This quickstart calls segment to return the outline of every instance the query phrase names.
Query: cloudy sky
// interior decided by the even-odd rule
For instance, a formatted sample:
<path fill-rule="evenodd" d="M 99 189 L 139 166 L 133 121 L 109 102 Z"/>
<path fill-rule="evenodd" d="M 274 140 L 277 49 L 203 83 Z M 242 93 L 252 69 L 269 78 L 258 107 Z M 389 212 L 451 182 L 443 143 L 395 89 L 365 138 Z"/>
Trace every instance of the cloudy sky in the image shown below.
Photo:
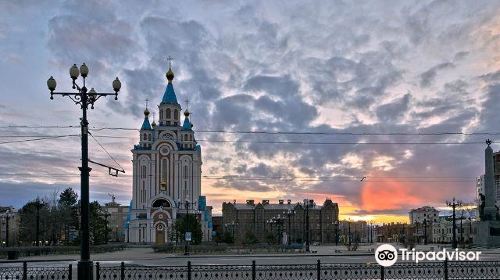
<path fill-rule="evenodd" d="M 58 97 L 50 101 L 45 82 L 50 75 L 56 78 L 59 90 L 70 89 L 69 66 L 85 62 L 90 68 L 88 83 L 99 91 L 110 91 L 112 80 L 118 75 L 124 84 L 118 100 L 100 100 L 88 117 L 92 127 L 139 128 L 146 98 L 153 108 L 159 103 L 166 85 L 167 56 L 174 56 L 175 88 L 179 101 L 189 99 L 195 131 L 203 150 L 203 192 L 218 213 L 223 201 L 254 199 L 291 199 L 295 201 L 308 197 L 321 201 L 328 197 L 339 203 L 343 217 L 381 221 L 405 219 L 409 209 L 424 205 L 442 206 L 445 200 L 454 197 L 473 202 L 475 195 L 475 177 L 483 173 L 485 139 L 496 135 L 460 135 L 447 133 L 500 132 L 500 1 L 322 1 L 312 4 L 308 1 L 146 1 L 68 1 L 0 0 L 0 203 L 21 206 L 38 195 L 47 196 L 68 186 L 79 189 L 79 137 L 69 137 L 34 142 L 4 143 L 38 136 L 79 134 L 79 110 L 70 100 Z M 131 130 L 102 130 L 92 132 L 97 136 L 117 136 L 121 138 L 96 138 L 126 170 L 126 175 L 116 178 L 105 175 L 108 171 L 93 165 L 90 197 L 105 202 L 111 192 L 124 204 L 131 199 L 131 148 L 138 140 L 138 132 Z M 116 165 L 91 138 L 90 158 L 112 165 Z M 215 131 L 315 132 L 307 134 L 255 134 L 205 132 Z"/>

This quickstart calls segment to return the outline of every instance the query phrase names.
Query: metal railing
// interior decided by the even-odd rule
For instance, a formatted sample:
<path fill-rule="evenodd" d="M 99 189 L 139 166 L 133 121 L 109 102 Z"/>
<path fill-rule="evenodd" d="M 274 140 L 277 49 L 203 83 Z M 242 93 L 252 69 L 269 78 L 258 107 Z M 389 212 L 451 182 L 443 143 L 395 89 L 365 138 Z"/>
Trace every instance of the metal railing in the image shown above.
<path fill-rule="evenodd" d="M 8 262 L 2 263 L 2 266 L 0 266 L 0 280 L 9 280 L 13 279 L 24 280 L 52 279 L 57 280 L 71 280 L 73 276 L 72 270 L 73 270 L 72 264 L 64 265 L 56 265 L 58 264 L 48 266 L 44 265 L 33 265 L 26 261 L 22 262 Z"/>
<path fill-rule="evenodd" d="M 465 279 L 500 279 L 500 261 L 440 262 L 425 262 L 417 263 L 401 262 L 389 267 L 382 267 L 375 263 L 321 263 L 319 259 L 315 264 L 292 264 L 280 265 L 258 264 L 254 261 L 248 265 L 192 265 L 189 260 L 185 266 L 146 266 L 121 263 L 117 265 L 104 265 L 98 262 L 95 263 L 95 280 L 151 280 L 155 279 L 168 280 L 231 280 L 235 279 L 250 280 L 325 280 L 344 279 L 348 280 L 361 279 L 365 280 L 426 279 L 442 279 L 446 280 Z M 17 280 L 46 279 L 71 280 L 74 276 L 72 264 L 64 265 L 48 261 L 51 264 L 23 261 L 25 262 L 1 262 L 0 267 L 0 280 L 19 279 Z"/>
<path fill-rule="evenodd" d="M 189 260 L 186 266 L 151 266 L 127 265 L 123 262 L 118 266 L 103 266 L 97 261 L 96 266 L 96 280 L 103 280 L 111 279 L 116 280 L 162 279 L 171 280 L 230 280 L 234 279 L 253 280 L 310 280 L 357 279 L 378 279 L 382 280 L 403 279 L 442 279 L 446 280 L 463 279 L 500 279 L 500 262 L 492 261 L 462 262 L 423 262 L 418 264 L 414 263 L 398 263 L 390 267 L 385 267 L 372 263 L 350 263 L 340 264 L 328 263 L 322 264 L 319 259 L 316 264 L 257 265 L 253 260 L 251 265 L 192 265 Z"/>

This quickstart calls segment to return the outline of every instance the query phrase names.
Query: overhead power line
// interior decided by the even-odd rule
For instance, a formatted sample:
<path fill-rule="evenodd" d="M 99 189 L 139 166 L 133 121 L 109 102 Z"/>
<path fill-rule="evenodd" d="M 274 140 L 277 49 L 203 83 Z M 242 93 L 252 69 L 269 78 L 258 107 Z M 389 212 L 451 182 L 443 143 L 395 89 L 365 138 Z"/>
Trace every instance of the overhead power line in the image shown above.
<path fill-rule="evenodd" d="M 198 139 L 197 142 L 220 143 L 245 143 L 268 144 L 289 144 L 312 145 L 475 145 L 484 144 L 484 142 L 480 141 L 448 142 L 437 142 L 433 141 L 419 142 L 404 142 L 400 141 L 374 142 L 366 142 L 344 141 L 330 142 L 322 141 L 324 142 L 314 141 L 285 141 L 263 140 L 235 140 L 213 139 Z M 0 142 L 0 144 L 6 144 L 24 142 L 43 140 L 74 136 L 80 136 L 77 134 L 73 135 L 60 135 L 46 136 L 38 138 L 20 140 Z M 95 135 L 92 137 L 101 138 L 130 139 L 130 137 L 123 136 L 103 135 Z M 500 142 L 494 141 L 491 143 L 498 143 Z"/>
<path fill-rule="evenodd" d="M 188 176 L 190 177 L 201 178 L 205 180 L 243 181 L 281 181 L 288 182 L 293 181 L 308 182 L 360 182 L 359 178 L 355 177 L 347 178 L 340 178 L 332 176 L 320 176 L 316 177 L 310 176 L 299 176 L 295 177 L 277 176 L 260 176 L 220 175 L 205 175 L 201 176 Z M 372 177 L 368 177 L 362 182 L 374 182 L 385 183 L 389 182 L 406 183 L 465 183 L 469 184 L 475 182 L 475 178 L 471 177 L 459 177 L 451 176 L 447 177 L 425 176 L 420 177 L 416 176 L 403 176 L 387 177 L 376 176 Z M 7 177 L 77 177 L 81 174 L 73 173 L 0 173 L 0 176 Z M 91 177 L 104 177 L 107 175 L 92 174 Z M 121 177 L 133 177 L 129 174 L 128 175 L 124 175 Z"/>
<path fill-rule="evenodd" d="M 45 136 L 37 138 L 28 139 L 18 140 L 8 141 L 0 142 L 0 144 L 6 144 L 17 143 L 28 142 L 46 140 L 55 139 L 59 138 L 72 137 L 80 137 L 80 135 L 78 134 L 74 134 L 70 135 L 63 135 Z"/>
<path fill-rule="evenodd" d="M 122 170 L 124 173 L 124 169 L 113 157 L 105 148 L 94 136 L 92 133 L 89 133 L 89 134 L 94 140 L 108 156 L 108 157 L 116 163 L 121 169 L 121 172 Z"/>
<path fill-rule="evenodd" d="M 422 132 L 373 132 L 327 131 L 266 131 L 258 130 L 254 131 L 244 130 L 205 130 L 201 129 L 195 131 L 198 133 L 208 133 L 231 134 L 259 134 L 282 135 L 340 135 L 363 136 L 438 136 L 455 135 L 468 136 L 479 135 L 483 136 L 494 135 L 500 135 L 500 132 L 470 132 L 470 133 L 455 131 Z M 57 125 L 37 126 L 23 125 L 17 125 L 15 126 L 0 126 L 0 128 L 26 128 L 31 129 L 62 128 L 80 128 L 80 125 L 69 125 L 65 126 Z M 89 129 L 95 131 L 112 130 L 139 131 L 139 128 L 119 127 L 92 127 Z"/>

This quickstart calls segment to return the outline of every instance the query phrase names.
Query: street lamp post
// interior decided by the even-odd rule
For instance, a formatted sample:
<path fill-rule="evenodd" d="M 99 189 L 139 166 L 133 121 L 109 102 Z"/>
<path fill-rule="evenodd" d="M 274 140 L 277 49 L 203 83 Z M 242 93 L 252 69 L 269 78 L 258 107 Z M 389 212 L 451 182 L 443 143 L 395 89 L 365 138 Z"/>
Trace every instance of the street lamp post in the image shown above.
<path fill-rule="evenodd" d="M 337 219 L 334 223 L 335 227 L 335 245 L 338 246 L 339 236 L 339 222 Z"/>
<path fill-rule="evenodd" d="M 350 249 L 351 243 L 351 222 L 349 218 L 348 223 L 348 243 Z"/>
<path fill-rule="evenodd" d="M 370 222 L 370 243 L 373 243 L 373 224 L 374 223 Z"/>
<path fill-rule="evenodd" d="M 5 247 L 9 247 L 9 226 L 10 214 L 10 210 L 7 210 L 5 214 L 6 228 L 5 227 L 6 232 L 5 237 Z"/>
<path fill-rule="evenodd" d="M 105 222 L 105 244 L 108 244 L 109 226 L 108 223 L 108 217 L 112 215 L 106 212 L 105 214 L 104 212 Z"/>
<path fill-rule="evenodd" d="M 185 244 L 184 248 L 185 250 L 184 255 L 189 255 L 189 250 L 188 246 L 187 233 L 189 230 L 188 219 L 189 221 L 189 209 L 191 209 L 191 205 L 196 205 L 196 202 L 190 202 L 187 200 L 185 200 L 184 204 L 184 208 L 186 212 L 184 222 L 184 231 L 185 229 L 184 238 Z M 178 210 L 180 210 L 182 207 L 182 202 L 180 201 L 178 201 L 175 203 Z"/>
<path fill-rule="evenodd" d="M 36 203 L 36 236 L 35 234 L 36 240 L 36 245 L 37 247 L 39 246 L 40 236 L 39 238 L 40 232 L 40 212 L 41 204 L 39 198 L 37 198 Z"/>
<path fill-rule="evenodd" d="M 288 220 L 288 237 L 287 244 L 290 245 L 291 243 L 292 236 L 291 221 L 291 217 L 295 214 L 295 210 L 293 209 L 289 209 L 286 213 Z"/>
<path fill-rule="evenodd" d="M 276 222 L 274 218 L 274 217 L 266 221 L 267 224 L 269 224 L 271 233 L 271 237 L 272 235 L 274 240 L 274 235 L 273 224 L 277 223 Z"/>
<path fill-rule="evenodd" d="M 456 208 L 462 206 L 462 202 L 461 201 L 457 201 L 454 196 L 453 201 L 447 201 L 447 206 L 452 207 L 453 212 L 452 213 L 453 224 L 452 225 L 453 230 L 452 237 L 453 238 L 452 243 L 452 248 L 455 249 L 457 248 L 456 229 Z"/>
<path fill-rule="evenodd" d="M 460 219 L 460 244 L 463 244 L 464 243 L 463 236 L 463 222 L 464 216 L 464 212 L 462 209 Z"/>
<path fill-rule="evenodd" d="M 127 243 L 129 243 L 129 242 L 130 238 L 129 240 L 130 230 L 130 221 L 127 221 Z"/>
<path fill-rule="evenodd" d="M 472 229 L 472 217 L 470 216 L 470 212 L 469 214 L 469 218 L 468 216 L 469 224 L 469 228 L 468 243 L 471 244 L 472 242 L 472 238 L 473 234 Z"/>
<path fill-rule="evenodd" d="M 121 87 L 121 83 L 117 77 L 112 83 L 114 93 L 97 93 L 92 87 L 89 92 L 86 86 L 86 80 L 89 70 L 85 64 L 81 65 L 79 70 L 75 63 L 68 71 L 72 80 L 72 88 L 77 90 L 77 92 L 54 92 L 57 84 L 55 79 L 51 76 L 46 83 L 50 92 L 50 99 L 53 99 L 53 95 L 68 96 L 75 104 L 80 105 L 82 111 L 81 126 L 81 167 L 79 167 L 81 174 L 81 243 L 80 261 L 78 263 L 78 279 L 85 280 L 93 278 L 92 269 L 92 263 L 90 259 L 89 228 L 89 174 L 91 170 L 88 165 L 89 164 L 88 151 L 88 129 L 87 112 L 89 105 L 94 109 L 94 103 L 102 96 L 114 95 L 117 101 L 117 95 Z M 83 84 L 81 88 L 76 82 L 77 78 L 81 75 L 83 79 Z"/>
<path fill-rule="evenodd" d="M 427 245 L 427 221 L 425 218 L 423 222 L 424 228 L 424 245 Z"/>
<path fill-rule="evenodd" d="M 311 200 L 307 199 L 306 202 L 306 240 L 306 252 L 310 253 L 310 226 L 309 213 L 309 209 L 312 203 L 311 204 Z"/>

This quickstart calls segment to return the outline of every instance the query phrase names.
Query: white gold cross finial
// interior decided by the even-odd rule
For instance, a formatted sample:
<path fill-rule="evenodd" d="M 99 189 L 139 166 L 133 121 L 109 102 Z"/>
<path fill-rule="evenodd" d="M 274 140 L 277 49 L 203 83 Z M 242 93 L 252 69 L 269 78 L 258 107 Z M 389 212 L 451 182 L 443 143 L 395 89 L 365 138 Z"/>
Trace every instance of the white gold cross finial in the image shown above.
<path fill-rule="evenodd" d="M 189 108 L 189 98 L 186 98 L 185 100 L 186 106 L 187 111 Z"/>
<path fill-rule="evenodd" d="M 170 69 L 172 65 L 172 61 L 175 59 L 169 55 L 166 60 L 168 61 L 169 65 Z"/>
<path fill-rule="evenodd" d="M 148 108 L 148 104 L 149 100 L 148 98 L 145 99 L 146 105 L 146 110 Z"/>

